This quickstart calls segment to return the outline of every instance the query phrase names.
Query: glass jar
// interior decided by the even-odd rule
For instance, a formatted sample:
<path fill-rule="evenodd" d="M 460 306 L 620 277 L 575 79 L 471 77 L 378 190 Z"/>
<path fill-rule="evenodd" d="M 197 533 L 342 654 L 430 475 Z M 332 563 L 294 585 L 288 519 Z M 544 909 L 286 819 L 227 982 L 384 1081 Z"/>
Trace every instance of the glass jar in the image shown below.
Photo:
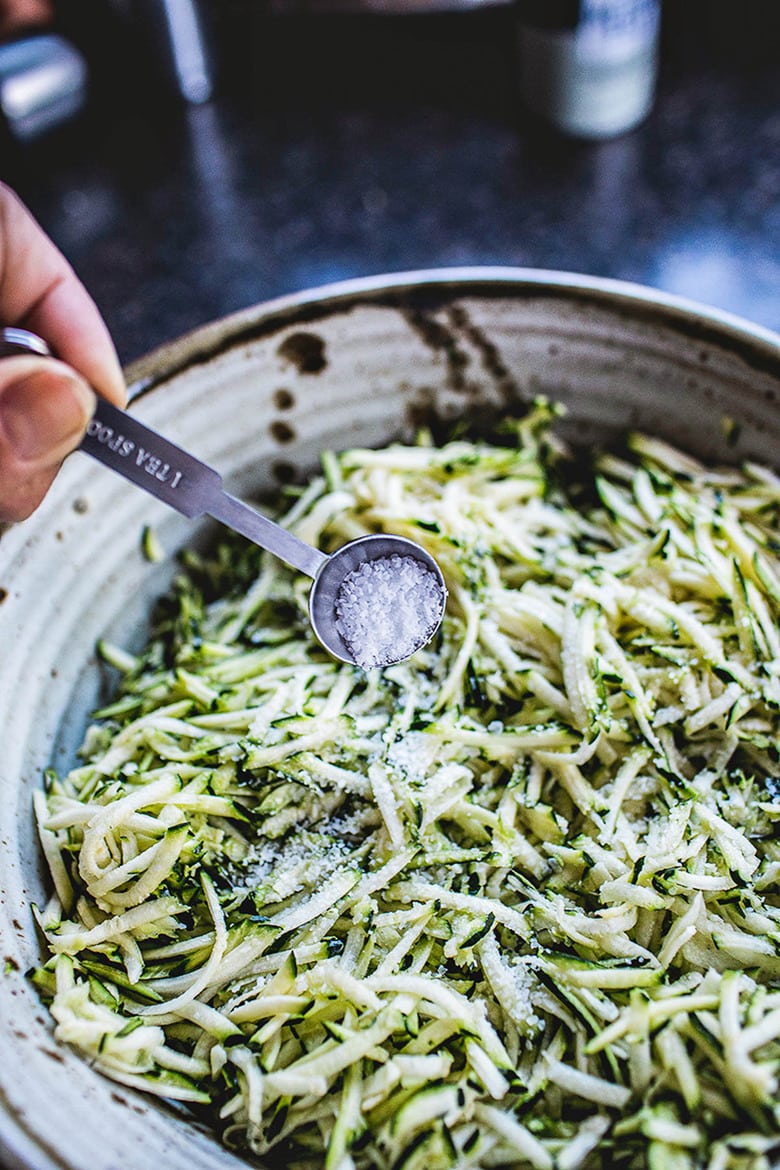
<path fill-rule="evenodd" d="M 595 139 L 622 134 L 639 124 L 650 112 L 654 100 L 660 19 L 660 0 L 517 0 L 521 95 L 526 107 L 564 132 L 577 137 Z"/>

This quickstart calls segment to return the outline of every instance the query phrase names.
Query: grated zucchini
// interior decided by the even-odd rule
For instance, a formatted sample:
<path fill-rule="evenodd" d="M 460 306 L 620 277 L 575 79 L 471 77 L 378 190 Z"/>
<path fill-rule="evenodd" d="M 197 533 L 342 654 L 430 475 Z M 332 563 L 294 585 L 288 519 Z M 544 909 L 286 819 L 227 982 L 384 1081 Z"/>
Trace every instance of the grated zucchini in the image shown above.
<path fill-rule="evenodd" d="M 323 473 L 294 502 L 286 523 L 326 550 L 363 532 L 388 530 L 423 542 L 444 569 L 451 603 L 438 639 L 406 663 L 370 673 L 327 659 L 307 629 L 305 583 L 260 550 L 226 539 L 206 558 L 190 552 L 141 655 L 103 644 L 102 656 L 123 675 L 114 701 L 96 714 L 77 767 L 62 777 L 50 771 L 34 807 L 54 892 L 37 914 L 50 954 L 33 976 L 54 1017 L 56 1034 L 110 1078 L 188 1105 L 208 1118 L 229 1146 L 301 1170 L 382 1170 L 458 1168 L 768 1170 L 780 1151 L 780 840 L 780 636 L 780 481 L 761 467 L 711 468 L 647 435 L 630 435 L 624 450 L 574 457 L 554 432 L 556 410 L 542 402 L 493 442 L 459 440 L 326 454 Z"/>

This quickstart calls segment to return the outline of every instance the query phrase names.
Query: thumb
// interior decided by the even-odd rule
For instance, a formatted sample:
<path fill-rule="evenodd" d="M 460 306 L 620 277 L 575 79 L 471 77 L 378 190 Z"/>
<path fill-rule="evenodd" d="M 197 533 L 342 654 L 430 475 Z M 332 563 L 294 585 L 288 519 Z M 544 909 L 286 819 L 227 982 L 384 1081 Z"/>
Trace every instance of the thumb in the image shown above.
<path fill-rule="evenodd" d="M 22 356 L 0 359 L 0 520 L 20 520 L 30 514 L 42 499 L 64 457 L 78 445 L 94 409 L 95 395 L 86 382 L 67 365 L 48 358 Z"/>

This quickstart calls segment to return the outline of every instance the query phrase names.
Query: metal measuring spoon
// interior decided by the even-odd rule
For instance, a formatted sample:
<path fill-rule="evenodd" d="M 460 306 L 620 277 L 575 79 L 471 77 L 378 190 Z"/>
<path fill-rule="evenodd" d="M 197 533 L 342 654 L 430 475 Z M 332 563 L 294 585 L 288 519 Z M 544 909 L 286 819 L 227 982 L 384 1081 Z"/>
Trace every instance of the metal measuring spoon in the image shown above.
<path fill-rule="evenodd" d="M 310 545 L 224 490 L 220 473 L 164 437 L 131 414 L 100 398 L 80 449 L 190 519 L 208 514 L 313 579 L 309 600 L 309 616 L 314 633 L 325 649 L 338 660 L 363 666 L 387 666 L 408 658 L 433 638 L 442 621 L 447 593 L 443 575 L 434 558 L 417 543 L 397 535 L 375 534 L 357 538 L 328 555 Z M 23 353 L 52 356 L 44 339 L 24 329 L 0 329 L 0 357 Z M 358 603 L 386 633 L 380 642 L 350 615 L 348 601 Z M 395 631 L 390 618 L 404 618 L 402 645 L 387 644 Z M 404 588 L 393 597 L 392 579 L 404 577 Z M 372 591 L 376 596 L 376 614 L 371 613 Z"/>

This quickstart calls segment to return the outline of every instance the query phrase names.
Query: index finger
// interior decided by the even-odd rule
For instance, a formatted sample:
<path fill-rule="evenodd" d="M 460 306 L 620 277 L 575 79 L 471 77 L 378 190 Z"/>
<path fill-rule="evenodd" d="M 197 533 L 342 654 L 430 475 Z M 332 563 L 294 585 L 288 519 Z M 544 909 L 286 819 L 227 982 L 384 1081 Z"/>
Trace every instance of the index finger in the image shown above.
<path fill-rule="evenodd" d="M 29 329 L 41 335 L 60 359 L 73 367 L 103 396 L 120 405 L 126 402 L 126 388 L 118 358 L 108 330 L 95 304 L 68 262 L 12 190 L 0 182 L 0 324 L 13 325 Z"/>

